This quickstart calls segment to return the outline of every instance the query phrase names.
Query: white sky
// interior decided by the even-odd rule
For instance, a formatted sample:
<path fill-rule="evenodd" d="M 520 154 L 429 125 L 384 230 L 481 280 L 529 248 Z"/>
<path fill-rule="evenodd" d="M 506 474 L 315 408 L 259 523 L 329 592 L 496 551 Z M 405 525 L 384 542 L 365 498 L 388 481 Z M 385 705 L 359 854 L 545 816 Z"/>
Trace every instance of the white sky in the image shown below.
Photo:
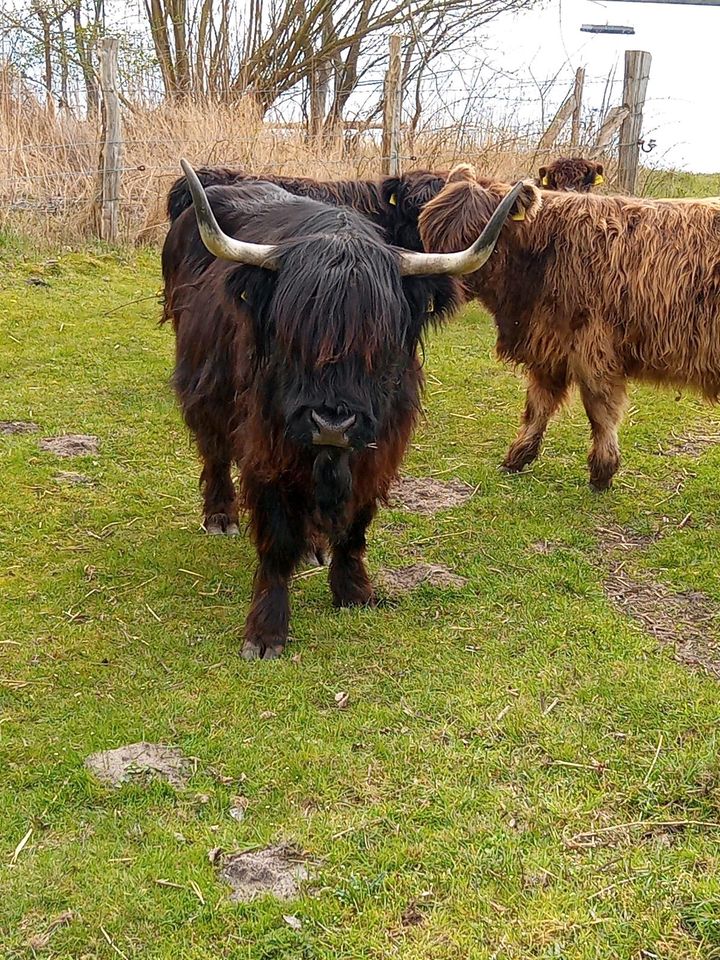
<path fill-rule="evenodd" d="M 676 166 L 698 172 L 720 172 L 720 129 L 718 105 L 720 58 L 720 6 L 706 8 L 675 4 L 616 2 L 594 2 L 590 0 L 550 0 L 544 8 L 510 17 L 504 16 L 487 31 L 494 51 L 491 56 L 494 65 L 522 72 L 530 64 L 536 77 L 552 77 L 565 62 L 569 62 L 562 79 L 569 81 L 577 66 L 586 66 L 587 99 L 597 104 L 602 95 L 602 79 L 616 63 L 618 77 L 622 77 L 625 49 L 647 50 L 653 55 L 645 113 L 644 136 L 656 138 L 657 147 L 651 156 L 653 165 Z M 635 35 L 594 35 L 579 32 L 582 23 L 627 25 L 635 27 Z M 616 86 L 614 104 L 620 102 L 622 87 Z"/>

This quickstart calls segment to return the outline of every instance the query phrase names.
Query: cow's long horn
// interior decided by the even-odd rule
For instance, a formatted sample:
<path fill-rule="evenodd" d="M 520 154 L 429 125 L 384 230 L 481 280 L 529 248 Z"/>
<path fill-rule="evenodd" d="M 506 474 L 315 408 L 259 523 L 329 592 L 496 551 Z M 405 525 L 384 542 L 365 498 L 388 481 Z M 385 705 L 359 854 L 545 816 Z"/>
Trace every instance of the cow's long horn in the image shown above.
<path fill-rule="evenodd" d="M 474 272 L 484 265 L 492 253 L 503 226 L 515 203 L 524 183 L 520 180 L 503 199 L 494 212 L 478 239 L 466 250 L 454 253 L 420 253 L 403 250 L 400 255 L 400 271 L 403 276 L 449 275 L 464 275 Z"/>
<path fill-rule="evenodd" d="M 186 160 L 182 159 L 181 163 L 192 197 L 200 235 L 209 252 L 219 258 L 249 265 L 258 266 L 275 271 L 278 267 L 275 245 L 261 244 L 239 240 L 225 234 L 221 229 L 213 212 L 204 189 L 194 170 Z"/>

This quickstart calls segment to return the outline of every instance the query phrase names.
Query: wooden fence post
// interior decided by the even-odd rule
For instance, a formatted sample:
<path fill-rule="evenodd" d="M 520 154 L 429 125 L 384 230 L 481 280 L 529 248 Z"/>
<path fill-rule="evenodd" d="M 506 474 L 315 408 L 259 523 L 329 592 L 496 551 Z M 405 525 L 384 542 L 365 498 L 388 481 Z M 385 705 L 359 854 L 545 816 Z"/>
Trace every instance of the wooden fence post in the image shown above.
<path fill-rule="evenodd" d="M 642 134 L 643 110 L 652 58 L 650 52 L 640 51 L 626 51 L 623 99 L 623 104 L 629 112 L 621 127 L 618 163 L 618 187 L 631 195 L 635 190 L 639 158 L 639 142 Z"/>
<path fill-rule="evenodd" d="M 122 152 L 121 116 L 117 82 L 118 49 L 119 43 L 117 38 L 101 38 L 99 54 L 101 77 L 102 109 L 102 143 L 100 155 L 100 178 L 98 224 L 100 239 L 112 243 L 118 241 L 119 227 Z"/>
<path fill-rule="evenodd" d="M 583 94 L 585 75 L 585 67 L 579 67 L 576 72 L 574 91 L 574 108 L 572 116 L 571 133 L 571 145 L 574 151 L 579 146 L 582 109 Z"/>
<path fill-rule="evenodd" d="M 389 65 L 385 76 L 382 147 L 382 163 L 381 172 L 385 175 L 397 176 L 400 172 L 399 154 L 402 96 L 401 73 L 401 37 L 393 34 L 389 39 Z"/>
<path fill-rule="evenodd" d="M 616 133 L 629 114 L 629 110 L 624 106 L 619 106 L 611 109 L 608 113 L 597 135 L 595 145 L 588 151 L 587 155 L 589 159 L 594 159 L 601 155 L 607 148 Z"/>
<path fill-rule="evenodd" d="M 579 69 L 575 77 L 575 82 L 571 91 L 559 106 L 555 115 L 549 123 L 538 144 L 538 152 L 551 149 L 564 129 L 567 122 L 572 116 L 573 128 L 573 141 L 577 114 L 579 124 L 580 111 L 582 107 L 582 80 L 578 86 Z M 585 71 L 582 70 L 584 80 Z"/>

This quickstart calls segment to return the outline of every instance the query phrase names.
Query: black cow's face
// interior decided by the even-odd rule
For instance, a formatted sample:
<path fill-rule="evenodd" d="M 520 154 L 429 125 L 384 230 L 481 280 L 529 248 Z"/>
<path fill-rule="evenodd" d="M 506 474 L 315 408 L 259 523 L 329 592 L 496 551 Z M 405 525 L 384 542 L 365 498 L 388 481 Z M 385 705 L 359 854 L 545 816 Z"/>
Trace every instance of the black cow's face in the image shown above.
<path fill-rule="evenodd" d="M 424 205 L 439 193 L 445 185 L 447 174 L 420 170 L 409 172 L 399 177 L 387 177 L 383 183 L 382 191 L 384 200 L 390 208 L 389 223 L 389 239 L 392 244 L 402 248 L 419 251 L 423 249 L 418 230 L 418 219 Z"/>
<path fill-rule="evenodd" d="M 267 418 L 282 427 L 285 436 L 304 448 L 360 450 L 375 442 L 402 400 L 406 372 L 412 363 L 427 320 L 444 310 L 456 293 L 455 281 L 445 278 L 401 278 L 396 252 L 374 239 L 339 233 L 336 237 L 321 236 L 286 246 L 276 272 L 241 268 L 230 282 L 232 295 L 241 297 L 252 314 L 257 364 Z"/>
<path fill-rule="evenodd" d="M 310 447 L 331 447 L 359 450 L 376 441 L 379 420 L 383 414 L 384 398 L 377 388 L 379 384 L 374 378 L 365 379 L 355 375 L 352 364 L 340 362 L 319 370 L 310 375 L 296 364 L 288 364 L 280 371 L 282 403 L 280 413 L 283 419 L 287 436 L 300 445 Z M 358 381 L 363 385 L 358 390 Z"/>

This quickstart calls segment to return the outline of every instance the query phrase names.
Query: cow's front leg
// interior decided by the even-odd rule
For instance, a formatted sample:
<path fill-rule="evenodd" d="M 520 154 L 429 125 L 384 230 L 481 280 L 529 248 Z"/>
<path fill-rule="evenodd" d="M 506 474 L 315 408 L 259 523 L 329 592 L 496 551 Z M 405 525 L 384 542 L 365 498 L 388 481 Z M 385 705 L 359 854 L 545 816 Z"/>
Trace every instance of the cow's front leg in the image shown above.
<path fill-rule="evenodd" d="M 376 512 L 375 502 L 362 507 L 355 512 L 347 528 L 333 539 L 329 578 L 334 604 L 338 607 L 345 607 L 374 604 L 374 591 L 368 575 L 364 560 L 366 548 L 366 532 Z"/>
<path fill-rule="evenodd" d="M 250 492 L 251 525 L 257 549 L 259 562 L 255 573 L 252 601 L 245 628 L 245 639 L 242 652 L 243 659 L 273 659 L 282 655 L 288 636 L 289 610 L 288 583 L 306 548 L 306 520 L 302 506 L 277 487 L 265 486 Z"/>
<path fill-rule="evenodd" d="M 204 502 L 204 527 L 207 533 L 213 535 L 235 535 L 239 533 L 238 509 L 235 491 L 231 476 L 230 463 L 229 459 L 220 461 L 205 459 L 201 479 Z"/>
<path fill-rule="evenodd" d="M 549 420 L 565 400 L 568 389 L 567 373 L 564 368 L 560 371 L 551 373 L 543 370 L 532 370 L 527 372 L 528 384 L 525 409 L 521 427 L 502 464 L 503 469 L 508 472 L 518 472 L 537 458 Z"/>

